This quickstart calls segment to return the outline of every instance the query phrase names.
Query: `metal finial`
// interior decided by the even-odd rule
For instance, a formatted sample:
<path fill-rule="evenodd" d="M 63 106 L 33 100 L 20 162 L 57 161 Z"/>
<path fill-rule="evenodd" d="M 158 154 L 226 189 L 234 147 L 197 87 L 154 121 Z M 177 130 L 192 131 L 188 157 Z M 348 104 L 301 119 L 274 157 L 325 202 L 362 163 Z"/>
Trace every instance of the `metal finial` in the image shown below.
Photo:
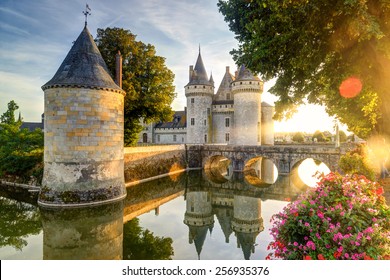
<path fill-rule="evenodd" d="M 91 12 L 91 10 L 88 4 L 86 4 L 86 8 L 85 11 L 81 12 L 85 15 L 85 26 L 87 26 L 87 19 L 88 15 L 91 15 L 90 10 Z"/>

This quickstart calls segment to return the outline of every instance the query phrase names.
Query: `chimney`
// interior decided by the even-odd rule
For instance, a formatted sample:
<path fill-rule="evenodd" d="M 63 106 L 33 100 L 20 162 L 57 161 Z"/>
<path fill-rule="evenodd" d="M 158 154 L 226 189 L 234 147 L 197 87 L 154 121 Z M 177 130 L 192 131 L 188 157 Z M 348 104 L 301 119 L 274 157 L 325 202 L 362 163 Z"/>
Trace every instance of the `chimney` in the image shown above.
<path fill-rule="evenodd" d="M 121 89 L 122 87 L 122 56 L 119 50 L 118 49 L 118 53 L 116 55 L 116 83 Z"/>
<path fill-rule="evenodd" d="M 189 68 L 189 81 L 191 81 L 193 74 L 193 70 L 194 72 L 193 67 L 193 65 L 190 65 Z"/>
<path fill-rule="evenodd" d="M 226 72 L 229 73 L 230 71 L 230 67 L 228 66 L 226 66 Z"/>

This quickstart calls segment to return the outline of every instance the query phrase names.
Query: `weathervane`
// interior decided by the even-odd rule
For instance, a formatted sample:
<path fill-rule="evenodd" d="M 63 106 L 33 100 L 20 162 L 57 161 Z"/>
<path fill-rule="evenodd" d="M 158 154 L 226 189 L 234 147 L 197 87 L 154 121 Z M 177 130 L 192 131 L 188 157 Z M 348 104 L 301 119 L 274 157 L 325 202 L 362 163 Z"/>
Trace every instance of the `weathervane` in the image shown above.
<path fill-rule="evenodd" d="M 88 4 L 86 4 L 86 8 L 85 11 L 81 12 L 85 15 L 85 26 L 87 26 L 87 19 L 88 15 L 91 15 L 90 11 L 92 10 L 90 9 Z"/>

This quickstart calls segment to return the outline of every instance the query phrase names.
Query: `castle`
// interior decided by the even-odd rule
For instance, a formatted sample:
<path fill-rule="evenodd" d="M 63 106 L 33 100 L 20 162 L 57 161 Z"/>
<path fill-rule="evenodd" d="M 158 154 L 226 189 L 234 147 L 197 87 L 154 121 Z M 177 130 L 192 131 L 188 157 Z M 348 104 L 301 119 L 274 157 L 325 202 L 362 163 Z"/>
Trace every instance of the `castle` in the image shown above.
<path fill-rule="evenodd" d="M 185 88 L 185 94 L 187 101 L 187 105 L 183 111 L 176 111 L 171 122 L 162 122 L 147 124 L 143 124 L 143 129 L 139 136 L 138 143 L 175 144 L 189 143 L 206 144 L 260 145 L 274 145 L 274 129 L 273 121 L 274 107 L 260 100 L 264 83 L 243 65 L 232 75 L 228 66 L 216 94 L 214 94 L 215 87 L 212 75 L 208 76 L 199 50 L 195 68 L 192 64 L 189 68 L 189 81 Z"/>

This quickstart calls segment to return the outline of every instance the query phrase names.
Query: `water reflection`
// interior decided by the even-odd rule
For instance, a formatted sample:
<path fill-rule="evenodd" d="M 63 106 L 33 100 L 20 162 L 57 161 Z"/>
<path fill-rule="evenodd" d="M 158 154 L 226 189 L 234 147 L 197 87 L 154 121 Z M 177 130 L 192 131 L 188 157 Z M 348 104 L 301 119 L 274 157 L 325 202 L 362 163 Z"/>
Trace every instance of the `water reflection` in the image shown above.
<path fill-rule="evenodd" d="M 20 251 L 26 246 L 28 245 L 27 236 L 36 235 L 40 233 L 42 229 L 40 214 L 36 206 L 26 203 L 1 197 L 0 198 L 0 207 L 1 211 L 0 226 L 0 247 L 10 246 Z"/>
<path fill-rule="evenodd" d="M 297 187 L 309 186 L 314 188 L 319 181 L 319 174 L 329 174 L 330 170 L 327 165 L 320 161 L 312 159 L 313 158 L 309 158 L 304 160 L 297 163 L 293 168 L 290 175 L 294 183 Z"/>
<path fill-rule="evenodd" d="M 170 260 L 174 252 L 172 245 L 173 241 L 172 238 L 168 238 L 155 236 L 152 232 L 147 229 L 143 229 L 139 224 L 139 218 L 135 218 L 124 224 L 123 251 L 123 259 L 128 260 Z"/>
<path fill-rule="evenodd" d="M 213 156 L 206 162 L 204 170 L 207 177 L 211 180 L 216 183 L 223 183 L 231 179 L 232 173 L 233 175 L 233 170 L 232 161 L 227 158 L 223 156 L 217 155 L 218 156 Z"/>
<path fill-rule="evenodd" d="M 0 230 L 1 239 L 6 240 L 7 230 L 20 233 L 23 228 L 31 230 L 30 234 L 35 234 L 41 230 L 41 222 L 43 226 L 43 236 L 41 246 L 43 250 L 43 257 L 38 255 L 34 258 L 53 259 L 195 259 L 261 259 L 265 257 L 266 246 L 259 246 L 268 240 L 269 216 L 276 211 L 280 211 L 282 206 L 287 204 L 286 200 L 293 200 L 302 190 L 295 187 L 288 176 L 279 176 L 275 183 L 266 187 L 255 186 L 245 179 L 246 172 L 229 172 L 229 180 L 218 181 L 201 172 L 192 171 L 187 173 L 183 173 L 173 179 L 168 177 L 127 188 L 127 198 L 121 203 L 75 209 L 39 209 L 34 206 L 24 208 L 16 223 L 11 212 L 17 212 L 12 200 L 2 204 L 2 213 L 9 213 L 1 222 L 5 224 Z M 34 226 L 28 226 L 32 220 Z M 262 178 L 269 176 L 263 173 Z M 274 206 L 273 201 L 279 201 Z M 267 210 L 262 208 L 267 204 Z"/>
<path fill-rule="evenodd" d="M 266 158 L 262 157 L 255 157 L 247 162 L 244 169 L 245 176 L 245 180 L 250 184 L 254 186 L 261 187 L 266 187 L 271 185 L 275 183 L 278 177 L 278 172 L 277 168 L 271 159 Z"/>
<path fill-rule="evenodd" d="M 73 209 L 41 209 L 43 228 L 43 259 L 49 260 L 52 259 L 56 260 L 60 259 L 67 260 L 104 259 L 106 260 L 122 259 L 123 225 L 123 203 L 116 203 L 95 207 Z"/>

